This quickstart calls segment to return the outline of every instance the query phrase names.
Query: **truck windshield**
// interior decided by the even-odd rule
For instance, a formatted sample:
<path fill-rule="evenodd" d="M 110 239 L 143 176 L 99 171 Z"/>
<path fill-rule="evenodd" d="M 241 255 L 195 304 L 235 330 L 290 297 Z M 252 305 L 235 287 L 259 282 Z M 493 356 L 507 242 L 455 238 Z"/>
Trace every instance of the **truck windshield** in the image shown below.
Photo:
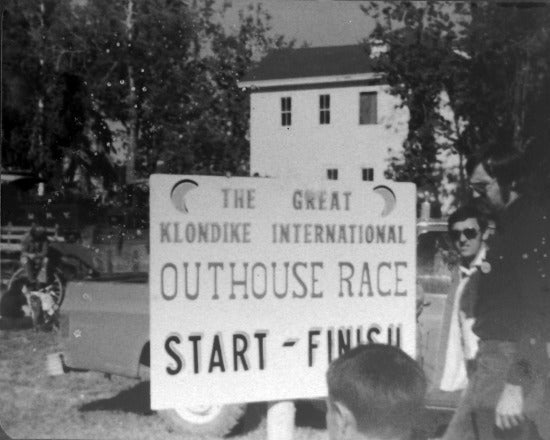
<path fill-rule="evenodd" d="M 417 280 L 425 292 L 429 293 L 446 294 L 451 281 L 453 269 L 457 263 L 457 257 L 453 249 L 446 231 L 428 231 L 419 235 L 417 240 Z"/>

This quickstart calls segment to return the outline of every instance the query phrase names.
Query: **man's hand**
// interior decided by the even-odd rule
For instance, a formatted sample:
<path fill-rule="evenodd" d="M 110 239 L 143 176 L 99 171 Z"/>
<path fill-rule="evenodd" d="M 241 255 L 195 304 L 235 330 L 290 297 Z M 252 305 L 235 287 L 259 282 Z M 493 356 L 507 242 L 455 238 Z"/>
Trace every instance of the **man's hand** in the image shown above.
<path fill-rule="evenodd" d="M 506 383 L 496 406 L 496 415 L 495 422 L 497 427 L 501 429 L 509 429 L 514 427 L 523 422 L 525 417 L 523 413 L 524 407 L 522 386 L 514 385 Z"/>

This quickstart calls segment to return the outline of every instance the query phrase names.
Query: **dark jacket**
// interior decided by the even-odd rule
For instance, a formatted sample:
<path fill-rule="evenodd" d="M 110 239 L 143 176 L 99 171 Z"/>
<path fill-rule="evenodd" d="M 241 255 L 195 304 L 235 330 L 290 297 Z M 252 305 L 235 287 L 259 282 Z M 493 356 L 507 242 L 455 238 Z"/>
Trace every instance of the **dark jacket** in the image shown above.
<path fill-rule="evenodd" d="M 35 254 L 36 256 L 45 257 L 48 251 L 48 239 L 46 233 L 41 233 L 34 231 L 29 231 L 23 238 L 21 242 L 21 252 L 25 254 Z"/>
<path fill-rule="evenodd" d="M 490 266 L 490 271 L 479 278 L 479 296 L 474 309 L 476 320 L 474 331 L 482 340 L 496 340 L 517 342 L 517 358 L 509 372 L 508 378 L 510 383 L 526 385 L 537 375 L 544 374 L 548 371 L 548 357 L 546 351 L 546 343 L 550 338 L 550 204 L 521 197 L 505 209 L 500 219 L 494 239 L 489 245 L 487 260 Z"/>

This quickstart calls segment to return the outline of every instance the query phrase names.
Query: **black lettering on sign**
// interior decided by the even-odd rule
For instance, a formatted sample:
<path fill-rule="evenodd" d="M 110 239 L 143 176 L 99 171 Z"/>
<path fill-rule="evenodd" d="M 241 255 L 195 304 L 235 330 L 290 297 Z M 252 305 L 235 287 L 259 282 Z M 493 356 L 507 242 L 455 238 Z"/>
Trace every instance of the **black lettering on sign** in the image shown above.
<path fill-rule="evenodd" d="M 237 280 L 235 274 L 235 269 L 236 263 L 230 263 L 231 273 L 231 294 L 229 299 L 236 299 L 235 290 L 235 286 L 241 286 L 244 288 L 244 292 L 243 299 L 248 299 L 247 286 L 247 273 L 248 263 L 243 263 L 243 267 L 244 273 L 242 280 Z"/>
<path fill-rule="evenodd" d="M 289 271 L 289 267 L 290 263 L 288 262 L 283 263 L 285 276 L 284 287 L 284 291 L 278 291 L 277 288 L 277 281 L 276 283 L 277 275 L 276 277 L 277 271 L 277 263 L 272 262 L 273 276 L 273 291 L 275 296 L 280 299 L 285 298 L 288 292 Z"/>
<path fill-rule="evenodd" d="M 251 209 L 255 209 L 255 189 L 240 189 L 222 188 L 223 198 L 223 208 Z"/>
<path fill-rule="evenodd" d="M 338 356 L 341 356 L 352 348 L 351 333 L 351 328 L 339 328 L 337 333 L 338 337 Z"/>
<path fill-rule="evenodd" d="M 333 329 L 332 327 L 327 330 L 327 343 L 328 357 L 328 361 L 329 365 L 332 361 L 333 359 L 333 350 L 332 335 Z"/>
<path fill-rule="evenodd" d="M 408 266 L 406 261 L 399 261 L 395 262 L 383 261 L 377 265 L 374 280 L 371 279 L 369 264 L 368 262 L 363 262 L 361 271 L 355 270 L 355 266 L 350 262 L 339 262 L 339 297 L 347 296 L 353 297 L 356 291 L 360 297 L 366 296 L 372 297 L 375 291 L 380 297 L 395 296 L 407 296 L 407 291 L 404 285 L 403 270 L 406 270 Z M 373 282 L 375 283 L 376 291 L 373 290 Z"/>
<path fill-rule="evenodd" d="M 177 270 L 176 266 L 172 263 L 166 263 L 161 270 L 161 293 L 162 297 L 166 300 L 173 300 L 177 295 L 177 285 L 178 283 Z M 173 287 L 172 292 L 166 292 L 166 284 L 171 274 L 172 276 L 172 283 Z"/>
<path fill-rule="evenodd" d="M 313 329 L 308 332 L 308 366 L 311 367 L 313 366 L 314 358 L 314 350 L 318 348 L 319 344 L 317 340 L 314 340 L 314 337 L 318 336 L 322 333 L 320 329 Z"/>
<path fill-rule="evenodd" d="M 335 191 L 331 191 L 329 194 L 325 191 L 299 190 L 295 190 L 292 197 L 292 205 L 295 210 L 343 210 L 350 211 L 350 200 L 351 192 L 347 191 L 343 192 Z"/>
<path fill-rule="evenodd" d="M 199 285 L 200 277 L 199 278 L 201 262 L 195 262 L 196 277 L 194 293 L 189 293 L 189 275 L 188 268 L 189 264 L 186 262 L 183 264 L 185 276 L 185 295 L 187 299 L 193 300 L 197 299 L 199 295 Z"/>
<path fill-rule="evenodd" d="M 180 352 L 176 348 L 172 346 L 173 344 L 178 345 L 181 343 L 181 336 L 177 334 L 172 334 L 166 338 L 164 346 L 166 353 L 172 358 L 175 363 L 175 367 L 168 365 L 166 368 L 167 373 L 171 375 L 176 375 L 182 370 L 183 366 L 183 358 Z"/>
<path fill-rule="evenodd" d="M 253 265 L 251 273 L 252 283 L 252 293 L 255 298 L 261 299 L 266 296 L 267 292 L 267 270 L 266 266 L 262 263 L 258 262 Z M 256 290 L 258 281 L 261 281 L 260 284 L 264 289 Z"/>
<path fill-rule="evenodd" d="M 405 261 L 397 261 L 399 262 L 395 262 L 395 270 L 396 274 L 395 287 L 395 296 L 407 296 L 407 289 L 401 290 L 400 291 L 400 287 L 399 283 L 404 280 L 401 278 L 399 269 L 402 268 L 407 268 L 407 262 Z"/>
<path fill-rule="evenodd" d="M 265 350 L 264 341 L 267 336 L 267 331 L 259 331 L 254 334 L 254 337 L 257 339 L 258 343 L 258 365 L 260 370 L 263 370 L 265 367 Z"/>
<path fill-rule="evenodd" d="M 400 326 L 394 327 L 393 325 L 389 325 L 387 329 L 387 336 L 388 344 L 397 346 L 398 348 L 400 345 Z M 395 339 L 394 337 L 395 334 Z"/>
<path fill-rule="evenodd" d="M 401 346 L 401 323 L 396 323 L 388 324 L 383 327 L 376 323 L 371 323 L 367 325 L 333 328 L 335 327 L 321 328 L 313 328 L 308 331 L 308 366 L 311 367 L 316 358 L 315 355 L 319 353 L 323 358 L 326 352 L 327 359 L 329 364 L 336 358 L 342 355 L 355 347 L 363 344 L 378 343 Z"/>
<path fill-rule="evenodd" d="M 366 262 L 363 266 L 361 281 L 359 292 L 359 296 L 362 297 L 363 295 L 363 287 L 366 286 L 368 287 L 367 296 L 373 296 L 373 293 L 371 283 L 369 267 L 367 263 Z"/>
<path fill-rule="evenodd" d="M 383 291 L 380 286 L 381 274 L 381 269 L 384 267 L 390 269 L 391 269 L 391 263 L 387 262 L 382 262 L 378 265 L 377 280 L 378 292 L 380 296 L 387 296 L 391 294 L 391 290 L 390 289 Z"/>
<path fill-rule="evenodd" d="M 214 269 L 214 293 L 212 297 L 213 300 L 217 300 L 219 299 L 218 290 L 218 269 L 223 269 L 224 267 L 224 263 L 220 262 L 211 262 L 209 263 L 208 264 L 208 269 Z"/>
<path fill-rule="evenodd" d="M 249 344 L 248 337 L 247 333 L 235 333 L 233 336 L 233 363 L 234 371 L 239 371 L 239 360 L 242 367 L 246 372 L 249 368 L 249 364 L 248 360 L 246 356 L 246 352 Z"/>
<path fill-rule="evenodd" d="M 369 343 L 375 343 L 377 342 L 376 335 L 379 335 L 381 332 L 381 328 L 377 325 L 373 325 L 367 332 L 367 339 Z"/>
<path fill-rule="evenodd" d="M 214 337 L 212 348 L 208 372 L 210 373 L 216 368 L 220 368 L 220 372 L 225 372 L 225 363 L 221 343 L 220 334 L 216 334 Z"/>
<path fill-rule="evenodd" d="M 307 268 L 307 263 L 303 262 L 298 262 L 293 265 L 293 274 L 296 280 L 298 281 L 302 288 L 302 293 L 300 294 L 295 289 L 293 292 L 293 297 L 296 298 L 303 298 L 307 296 L 307 287 L 305 283 L 301 277 L 299 275 L 297 271 L 298 266 L 303 266 L 301 267 Z"/>
<path fill-rule="evenodd" d="M 347 285 L 347 292 L 350 297 L 354 296 L 353 295 L 351 284 L 351 279 L 354 273 L 354 267 L 351 263 L 347 262 L 339 262 L 340 278 L 340 286 L 339 297 L 343 297 L 344 295 L 343 283 L 345 282 Z M 344 269 L 345 267 L 347 272 L 346 275 L 348 276 L 344 276 Z"/>
<path fill-rule="evenodd" d="M 197 375 L 200 371 L 200 342 L 202 338 L 202 334 L 193 334 L 188 337 L 188 340 L 192 343 L 193 349 L 193 372 Z"/>
<path fill-rule="evenodd" d="M 322 298 L 323 296 L 323 291 L 316 291 L 316 285 L 318 281 L 318 278 L 315 271 L 317 267 L 318 268 L 323 269 L 323 262 L 312 262 L 311 265 L 312 278 L 311 289 L 311 297 L 314 298 Z"/>
<path fill-rule="evenodd" d="M 166 242 L 170 242 L 172 241 L 169 233 L 169 228 L 170 224 L 165 222 L 161 222 L 160 227 L 160 242 L 162 243 Z"/>

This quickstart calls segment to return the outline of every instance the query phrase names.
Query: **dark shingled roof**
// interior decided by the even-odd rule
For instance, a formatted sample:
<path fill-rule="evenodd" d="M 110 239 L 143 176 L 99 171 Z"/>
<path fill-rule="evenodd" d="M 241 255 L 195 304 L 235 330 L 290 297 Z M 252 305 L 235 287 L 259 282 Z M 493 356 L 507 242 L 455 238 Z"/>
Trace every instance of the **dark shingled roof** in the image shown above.
<path fill-rule="evenodd" d="M 258 66 L 250 71 L 241 81 L 255 81 L 281 79 L 357 74 L 374 72 L 369 57 L 364 45 L 347 45 L 341 46 L 319 47 L 275 50 L 270 53 L 260 62 Z"/>

